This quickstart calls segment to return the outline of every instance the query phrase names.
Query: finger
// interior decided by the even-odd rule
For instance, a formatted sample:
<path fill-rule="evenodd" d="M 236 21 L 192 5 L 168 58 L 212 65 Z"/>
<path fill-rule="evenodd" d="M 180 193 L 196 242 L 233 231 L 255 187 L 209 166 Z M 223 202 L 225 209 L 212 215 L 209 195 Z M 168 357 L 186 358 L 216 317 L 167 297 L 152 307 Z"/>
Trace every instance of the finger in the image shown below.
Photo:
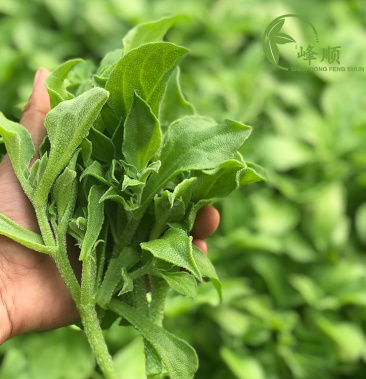
<path fill-rule="evenodd" d="M 220 220 L 220 215 L 216 208 L 210 205 L 207 205 L 200 210 L 197 215 L 195 221 L 194 226 L 192 230 L 192 237 L 200 239 L 204 239 L 208 237 L 215 232 L 219 224 Z"/>
<path fill-rule="evenodd" d="M 48 93 L 44 84 L 46 78 L 49 72 L 46 68 L 39 68 L 35 76 L 33 86 L 33 91 L 26 106 L 25 107 L 20 122 L 24 126 L 25 126 L 31 135 L 34 144 L 37 151 L 39 146 L 46 134 L 46 130 L 44 127 L 44 120 L 45 116 L 50 110 L 50 101 Z"/>
<path fill-rule="evenodd" d="M 193 244 L 203 251 L 206 255 L 208 250 L 207 245 L 205 241 L 201 239 L 193 239 Z"/>

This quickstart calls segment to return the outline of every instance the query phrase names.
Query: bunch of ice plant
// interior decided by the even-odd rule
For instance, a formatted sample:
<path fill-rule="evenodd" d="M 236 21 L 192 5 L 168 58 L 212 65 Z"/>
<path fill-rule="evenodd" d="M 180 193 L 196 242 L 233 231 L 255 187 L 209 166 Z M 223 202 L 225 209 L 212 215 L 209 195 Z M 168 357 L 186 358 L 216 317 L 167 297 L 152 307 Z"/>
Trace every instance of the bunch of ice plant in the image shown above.
<path fill-rule="evenodd" d="M 162 325 L 165 298 L 169 287 L 183 295 L 196 297 L 197 282 L 209 277 L 221 297 L 220 284 L 214 268 L 204 253 L 192 244 L 190 233 L 198 210 L 215 200 L 226 196 L 238 187 L 262 179 L 253 168 L 248 167 L 238 150 L 250 134 L 251 128 L 229 119 L 220 123 L 195 115 L 193 107 L 185 100 L 181 92 L 177 64 L 186 53 L 186 49 L 171 43 L 160 41 L 173 22 L 174 18 L 164 18 L 158 21 L 140 25 L 130 31 L 123 40 L 123 48 L 109 53 L 95 71 L 92 64 L 79 59 L 67 61 L 50 74 L 46 81 L 52 109 L 45 118 L 46 136 L 39 149 L 39 159 L 29 168 L 35 149 L 28 131 L 21 125 L 8 120 L 0 113 L 0 131 L 15 172 L 36 213 L 41 235 L 27 230 L 0 214 L 0 233 L 33 250 L 50 255 L 54 259 L 79 310 L 84 331 L 106 378 L 118 378 L 101 331 L 117 318 L 122 317 L 121 325 L 133 325 L 145 339 L 146 376 L 157 378 L 165 374 L 176 379 L 192 378 L 198 366 L 197 354 L 187 343 L 165 330 Z M 79 246 L 83 272 L 80 285 L 69 263 L 66 247 L 67 236 L 73 237 Z M 151 301 L 147 300 L 146 275 L 151 288 Z"/>

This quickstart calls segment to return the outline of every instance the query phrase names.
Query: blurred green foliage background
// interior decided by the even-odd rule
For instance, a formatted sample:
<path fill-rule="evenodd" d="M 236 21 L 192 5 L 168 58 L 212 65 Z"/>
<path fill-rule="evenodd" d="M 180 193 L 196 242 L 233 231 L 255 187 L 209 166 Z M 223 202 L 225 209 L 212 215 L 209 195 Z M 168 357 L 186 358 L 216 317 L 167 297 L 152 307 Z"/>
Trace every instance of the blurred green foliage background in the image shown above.
<path fill-rule="evenodd" d="M 66 59 L 80 57 L 97 62 L 107 52 L 121 46 L 121 37 L 135 24 L 174 14 L 185 15 L 168 34 L 167 40 L 188 47 L 191 53 L 180 65 L 183 91 L 200 113 L 221 120 L 227 117 L 252 125 L 254 131 L 242 151 L 244 157 L 265 167 L 268 180 L 237 192 L 217 205 L 222 215 L 221 227 L 209 241 L 209 253 L 223 281 L 224 302 L 220 305 L 211 287 L 201 286 L 197 303 L 172 293 L 167 301 L 166 328 L 189 341 L 198 351 L 200 366 L 196 379 L 288 379 L 366 378 L 366 256 L 366 72 L 287 72 L 276 69 L 265 58 L 261 44 L 263 32 L 270 21 L 283 14 L 294 13 L 308 18 L 316 27 L 321 40 L 327 45 L 341 46 L 341 66 L 366 66 L 366 5 L 364 1 L 220 0 L 151 1 L 147 0 L 0 0 L 0 110 L 8 117 L 17 119 L 31 91 L 33 74 L 40 65 L 51 70 Z M 71 327 L 48 332 L 29 334 L 12 339 L 0 347 L 0 379 L 74 379 L 101 378 L 82 332 Z M 132 328 L 112 328 L 105 333 L 122 379 L 137 379 L 145 377 L 142 343 Z M 281 52 L 281 63 L 297 65 L 294 46 L 286 45 Z M 300 26 L 296 32 L 306 38 L 307 31 Z"/>

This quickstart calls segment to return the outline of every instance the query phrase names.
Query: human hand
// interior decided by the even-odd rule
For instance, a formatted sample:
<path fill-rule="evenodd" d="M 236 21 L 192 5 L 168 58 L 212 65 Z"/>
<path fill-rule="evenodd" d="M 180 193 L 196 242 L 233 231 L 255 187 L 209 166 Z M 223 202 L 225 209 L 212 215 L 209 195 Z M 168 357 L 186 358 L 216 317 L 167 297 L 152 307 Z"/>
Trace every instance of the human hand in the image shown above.
<path fill-rule="evenodd" d="M 30 331 L 47 330 L 68 325 L 79 318 L 78 310 L 55 264 L 50 256 L 33 251 L 3 236 L 0 236 L 0 344 L 11 337 Z M 6 155 L 0 165 L 0 212 L 22 226 L 34 232 L 40 233 L 34 210 L 28 198 L 24 193 L 12 167 L 9 157 Z M 25 126 L 31 135 L 36 151 L 46 134 L 46 130 L 43 125 L 45 116 L 50 109 L 49 97 L 44 82 L 48 74 L 46 69 L 40 68 L 35 76 L 33 92 L 24 110 L 20 123 Z M 192 233 L 194 238 L 193 243 L 206 253 L 207 246 L 204 240 L 215 231 L 219 223 L 219 212 L 211 206 L 205 206 L 197 215 Z M 80 268 L 77 254 L 73 254 L 70 248 L 69 257 L 76 275 L 80 278 Z"/>

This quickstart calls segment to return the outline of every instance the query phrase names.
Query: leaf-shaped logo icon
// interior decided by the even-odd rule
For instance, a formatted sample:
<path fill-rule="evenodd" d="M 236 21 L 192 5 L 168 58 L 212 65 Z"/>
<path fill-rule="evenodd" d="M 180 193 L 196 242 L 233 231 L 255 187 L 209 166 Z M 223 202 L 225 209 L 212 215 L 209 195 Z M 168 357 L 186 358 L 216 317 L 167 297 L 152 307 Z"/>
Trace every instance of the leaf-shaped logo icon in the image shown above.
<path fill-rule="evenodd" d="M 274 20 L 271 24 L 269 24 L 265 32 L 263 44 L 264 51 L 267 58 L 271 63 L 278 67 L 279 57 L 279 50 L 277 45 L 280 44 L 292 43 L 296 42 L 292 37 L 284 33 L 280 32 L 284 24 L 285 20 L 284 18 L 282 19 L 278 19 Z"/>
<path fill-rule="evenodd" d="M 300 21 L 312 29 L 315 39 L 318 44 L 319 40 L 319 36 L 314 26 L 310 21 L 303 17 L 299 15 L 295 14 L 288 14 L 277 17 L 273 20 L 266 28 L 263 35 L 262 40 L 263 49 L 266 56 L 270 63 L 276 67 L 285 71 L 289 71 L 289 67 L 281 66 L 279 63 L 279 49 L 278 45 L 281 45 L 289 43 L 295 43 L 296 41 L 290 36 L 286 34 L 281 32 L 281 30 L 287 18 L 294 18 Z"/>

